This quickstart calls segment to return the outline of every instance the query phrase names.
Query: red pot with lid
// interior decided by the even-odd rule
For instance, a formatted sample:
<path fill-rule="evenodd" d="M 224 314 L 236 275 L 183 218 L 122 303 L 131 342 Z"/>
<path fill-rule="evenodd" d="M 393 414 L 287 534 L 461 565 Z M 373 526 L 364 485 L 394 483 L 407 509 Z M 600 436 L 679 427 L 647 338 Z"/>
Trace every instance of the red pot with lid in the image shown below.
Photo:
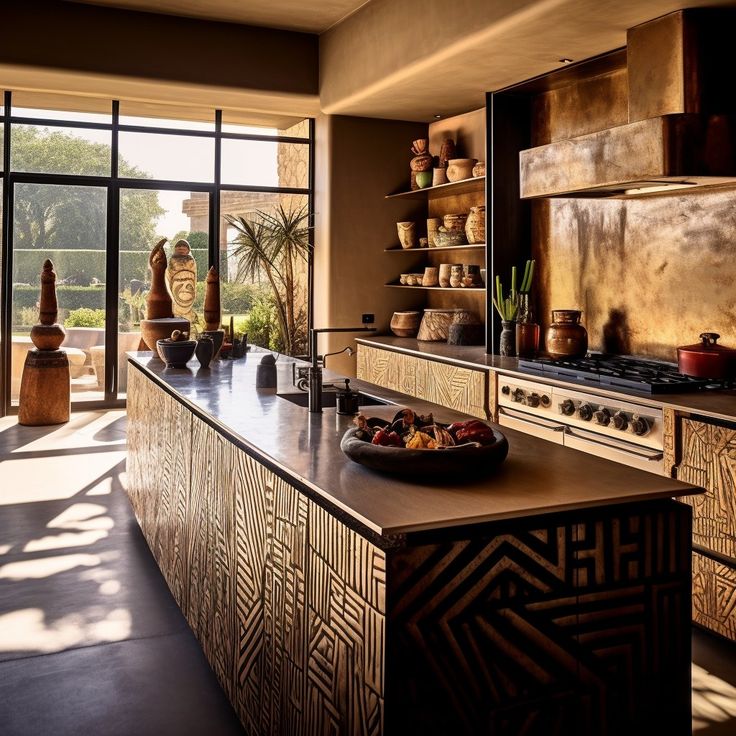
<path fill-rule="evenodd" d="M 701 343 L 677 348 L 678 360 L 678 370 L 685 375 L 701 378 L 724 380 L 730 380 L 736 372 L 736 350 L 717 344 L 720 334 L 707 332 L 700 335 Z"/>

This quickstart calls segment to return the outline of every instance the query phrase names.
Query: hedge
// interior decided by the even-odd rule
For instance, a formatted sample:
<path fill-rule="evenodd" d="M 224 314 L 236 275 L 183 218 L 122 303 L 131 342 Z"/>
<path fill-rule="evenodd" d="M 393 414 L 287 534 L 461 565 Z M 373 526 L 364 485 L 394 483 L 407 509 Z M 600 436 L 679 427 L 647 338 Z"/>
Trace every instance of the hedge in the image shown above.
<path fill-rule="evenodd" d="M 88 280 L 96 279 L 100 282 L 106 282 L 106 251 L 98 249 L 15 249 L 13 253 L 14 264 L 13 269 L 13 283 L 38 285 L 43 259 L 50 258 L 54 264 L 58 281 L 83 274 Z M 120 263 L 119 282 L 122 288 L 128 287 L 133 278 L 144 282 L 149 281 L 148 261 L 149 251 L 128 251 L 120 251 Z M 197 263 L 198 279 L 203 280 L 208 270 L 208 249 L 191 249 Z"/>
<path fill-rule="evenodd" d="M 56 290 L 59 308 L 69 310 L 81 308 L 100 309 L 105 309 L 105 289 L 103 285 L 89 287 L 58 285 Z M 39 287 L 35 286 L 15 285 L 13 289 L 13 309 L 17 310 L 23 307 L 29 307 L 34 308 L 40 297 Z"/>

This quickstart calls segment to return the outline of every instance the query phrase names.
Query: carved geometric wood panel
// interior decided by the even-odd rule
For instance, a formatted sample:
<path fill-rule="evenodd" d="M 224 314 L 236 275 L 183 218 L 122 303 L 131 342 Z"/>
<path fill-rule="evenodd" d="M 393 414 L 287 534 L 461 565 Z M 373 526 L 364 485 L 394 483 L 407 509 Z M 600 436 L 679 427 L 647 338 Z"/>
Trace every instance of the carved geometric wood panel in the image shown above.
<path fill-rule="evenodd" d="M 435 361 L 418 360 L 416 371 L 416 397 L 481 418 L 486 419 L 486 385 L 488 376 L 486 371 L 478 371 Z"/>
<path fill-rule="evenodd" d="M 676 478 L 705 488 L 705 494 L 682 499 L 693 506 L 693 543 L 731 558 L 736 566 L 736 430 L 683 418 L 681 422 L 681 461 L 677 468 Z"/>
<path fill-rule="evenodd" d="M 389 555 L 389 609 L 387 654 L 391 663 L 387 671 L 387 732 L 433 734 L 490 734 L 508 736 L 519 734 L 618 734 L 648 725 L 654 732 L 689 734 L 689 512 L 673 504 L 665 511 L 612 513 L 572 527 L 561 524 L 503 533 L 476 540 L 461 540 L 401 549 Z"/>
<path fill-rule="evenodd" d="M 693 557 L 693 621 L 736 642 L 736 569 L 694 552 Z"/>
<path fill-rule="evenodd" d="M 389 389 L 416 396 L 416 366 L 419 360 L 411 356 L 392 351 L 375 348 L 358 344 L 357 378 Z"/>

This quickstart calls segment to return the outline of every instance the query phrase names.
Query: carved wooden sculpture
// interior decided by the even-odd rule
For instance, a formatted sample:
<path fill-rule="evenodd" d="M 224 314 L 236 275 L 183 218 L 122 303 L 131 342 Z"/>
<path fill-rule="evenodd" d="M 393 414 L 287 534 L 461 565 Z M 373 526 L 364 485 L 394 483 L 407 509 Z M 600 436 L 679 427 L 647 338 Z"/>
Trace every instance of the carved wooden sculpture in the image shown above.
<path fill-rule="evenodd" d="M 147 320 L 173 317 L 172 300 L 166 287 L 165 276 L 167 265 L 167 260 L 164 245 L 167 239 L 163 238 L 154 246 L 149 257 L 149 267 L 151 271 L 151 287 L 146 299 L 147 310 L 146 315 Z"/>
<path fill-rule="evenodd" d="M 30 350 L 26 356 L 21 383 L 19 402 L 19 424 L 37 426 L 65 423 L 70 418 L 70 380 L 69 363 L 65 351 L 59 349 L 65 337 L 65 332 L 62 326 L 56 322 L 58 311 L 55 286 L 56 275 L 51 261 L 46 259 L 41 274 L 41 286 L 39 323 L 33 326 L 30 337 L 36 349 Z"/>
<path fill-rule="evenodd" d="M 204 318 L 206 330 L 216 330 L 220 329 L 222 317 L 221 314 L 220 291 L 220 283 L 219 276 L 213 265 L 209 270 L 206 277 L 206 286 L 204 304 Z"/>
<path fill-rule="evenodd" d="M 196 284 L 197 268 L 195 259 L 191 254 L 191 249 L 189 244 L 186 240 L 182 239 L 176 242 L 166 270 L 166 280 L 173 304 L 173 315 L 194 322 L 196 317 L 193 307 L 196 295 Z"/>

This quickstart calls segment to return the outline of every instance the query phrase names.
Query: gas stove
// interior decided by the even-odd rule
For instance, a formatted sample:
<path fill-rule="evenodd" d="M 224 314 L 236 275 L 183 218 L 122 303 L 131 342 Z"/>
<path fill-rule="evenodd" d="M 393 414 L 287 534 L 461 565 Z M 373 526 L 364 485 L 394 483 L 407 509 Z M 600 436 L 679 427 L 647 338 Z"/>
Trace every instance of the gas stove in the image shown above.
<path fill-rule="evenodd" d="M 678 372 L 676 364 L 658 361 L 593 353 L 583 358 L 553 360 L 548 358 L 530 359 L 519 359 L 519 370 L 537 375 L 587 385 L 599 386 L 628 393 L 657 394 L 696 391 L 711 388 L 722 388 L 723 386 L 712 381 L 686 376 Z"/>

